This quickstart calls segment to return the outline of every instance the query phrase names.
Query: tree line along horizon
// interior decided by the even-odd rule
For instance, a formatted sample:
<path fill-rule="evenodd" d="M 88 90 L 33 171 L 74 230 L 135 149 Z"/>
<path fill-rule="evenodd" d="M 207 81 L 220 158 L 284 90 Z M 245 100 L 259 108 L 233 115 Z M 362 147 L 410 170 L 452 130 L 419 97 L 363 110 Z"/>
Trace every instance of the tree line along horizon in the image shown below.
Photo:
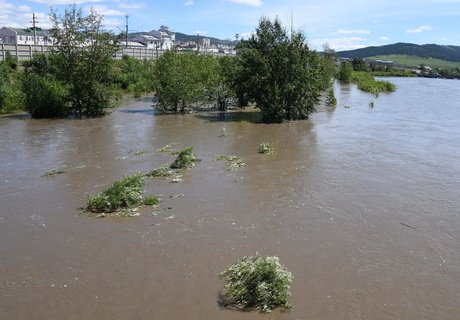
<path fill-rule="evenodd" d="M 52 10 L 50 16 L 57 45 L 55 50 L 47 54 L 36 54 L 31 61 L 23 62 L 21 66 L 16 59 L 8 55 L 0 65 L 0 114 L 21 110 L 29 112 L 33 118 L 80 117 L 99 117 L 115 106 L 122 93 L 131 93 L 138 97 L 145 93 L 155 92 L 156 107 L 163 112 L 182 112 L 189 108 L 213 106 L 224 112 L 230 106 L 243 108 L 251 103 L 261 110 L 262 122 L 277 122 L 306 119 L 314 111 L 322 93 L 328 92 L 327 102 L 333 106 L 336 102 L 332 88 L 334 77 L 343 82 L 362 81 L 370 83 L 369 92 L 394 91 L 393 85 L 381 81 L 380 87 L 373 87 L 372 76 L 365 77 L 353 74 L 353 65 L 347 61 L 338 66 L 336 53 L 326 46 L 323 55 L 309 49 L 303 33 L 294 31 L 289 34 L 279 21 L 262 17 L 254 35 L 249 39 L 238 42 L 236 56 L 216 57 L 194 53 L 179 53 L 173 50 L 168 51 L 157 60 L 138 60 L 125 55 L 121 60 L 112 59 L 119 45 L 112 35 L 102 30 L 102 16 L 92 10 L 86 17 L 76 5 L 70 5 L 61 16 Z M 83 46 L 88 37 L 93 41 Z"/>

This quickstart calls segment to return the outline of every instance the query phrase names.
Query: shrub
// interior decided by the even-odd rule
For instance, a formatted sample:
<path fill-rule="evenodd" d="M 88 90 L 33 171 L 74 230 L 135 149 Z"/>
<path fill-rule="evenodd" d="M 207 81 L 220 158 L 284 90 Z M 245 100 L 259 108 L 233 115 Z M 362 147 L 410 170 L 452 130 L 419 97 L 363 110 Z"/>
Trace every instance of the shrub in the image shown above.
<path fill-rule="evenodd" d="M 189 147 L 179 151 L 178 155 L 174 162 L 170 165 L 170 169 L 184 169 L 192 167 L 198 159 L 196 157 L 193 153 L 193 147 Z"/>
<path fill-rule="evenodd" d="M 33 74 L 23 75 L 22 86 L 22 90 L 24 93 L 24 109 L 28 112 L 35 118 L 63 117 L 68 115 L 70 110 L 69 111 L 68 95 L 69 91 L 68 86 L 57 80 L 51 75 L 41 76 Z"/>
<path fill-rule="evenodd" d="M 328 92 L 327 96 L 326 97 L 326 105 L 329 106 L 336 106 L 337 104 L 337 100 L 335 96 L 333 88 L 331 88 Z"/>
<path fill-rule="evenodd" d="M 252 309 L 259 310 L 263 312 L 270 312 L 273 308 L 280 307 L 290 309 L 291 307 L 289 300 L 290 295 L 289 290 L 293 277 L 291 273 L 283 266 L 279 262 L 278 257 L 262 257 L 257 254 L 253 256 L 246 256 L 219 275 L 226 278 L 224 289 L 225 306 L 230 307 L 239 307 L 247 310 Z"/>
<path fill-rule="evenodd" d="M 86 211 L 96 213 L 111 213 L 121 209 L 128 209 L 134 206 L 140 205 L 144 203 L 143 192 L 144 194 L 144 176 L 140 174 L 137 174 L 128 176 L 116 181 L 107 189 L 97 196 L 88 198 Z"/>

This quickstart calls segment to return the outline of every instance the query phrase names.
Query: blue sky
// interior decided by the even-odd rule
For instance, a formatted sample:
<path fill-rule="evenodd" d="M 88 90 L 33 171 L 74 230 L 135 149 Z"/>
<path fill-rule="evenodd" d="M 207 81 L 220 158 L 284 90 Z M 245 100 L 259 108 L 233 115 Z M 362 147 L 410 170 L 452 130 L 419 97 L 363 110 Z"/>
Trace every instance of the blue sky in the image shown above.
<path fill-rule="evenodd" d="M 430 43 L 460 45 L 460 0 L 421 0 L 417 1 L 369 0 L 332 0 L 328 1 L 320 0 L 301 1 L 297 0 L 184 0 L 154 1 L 131 0 L 0 0 L 0 26 L 21 27 L 30 26 L 33 11 L 37 14 L 39 26 L 46 28 L 50 25 L 47 16 L 50 11 L 50 6 L 62 13 L 67 4 L 75 3 L 85 11 L 92 7 L 104 16 L 104 22 L 107 28 L 119 32 L 119 28 L 124 29 L 125 15 L 129 14 L 130 31 L 148 31 L 159 28 L 163 24 L 168 26 L 173 30 L 185 33 L 234 39 L 237 33 L 244 36 L 255 30 L 260 16 L 277 17 L 288 27 L 292 20 L 294 28 L 305 32 L 309 45 L 318 51 L 326 41 L 334 50 L 345 50 L 374 45 L 380 45 L 398 42 L 408 42 L 420 44 Z"/>

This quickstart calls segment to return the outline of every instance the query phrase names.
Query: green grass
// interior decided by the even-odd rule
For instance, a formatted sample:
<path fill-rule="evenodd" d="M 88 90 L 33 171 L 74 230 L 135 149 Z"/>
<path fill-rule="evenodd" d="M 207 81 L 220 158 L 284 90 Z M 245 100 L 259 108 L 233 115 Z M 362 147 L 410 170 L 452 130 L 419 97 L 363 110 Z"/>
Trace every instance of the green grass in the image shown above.
<path fill-rule="evenodd" d="M 224 286 L 224 294 L 222 303 L 225 307 L 236 308 L 244 310 L 258 310 L 262 312 L 270 312 L 273 308 L 280 307 L 286 309 L 291 309 L 289 288 L 293 278 L 292 274 L 283 266 L 280 263 L 278 257 L 263 257 L 257 254 L 253 256 L 246 256 L 220 274 L 220 276 L 225 278 L 226 282 Z"/>
<path fill-rule="evenodd" d="M 375 80 L 371 73 L 364 72 L 353 72 L 351 80 L 353 83 L 356 83 L 359 89 L 376 95 L 382 92 L 392 92 L 396 90 L 396 86 L 389 82 L 385 81 Z"/>
<path fill-rule="evenodd" d="M 89 197 L 87 203 L 86 212 L 95 213 L 104 213 L 103 217 L 107 213 L 119 216 L 130 216 L 134 215 L 128 209 L 145 204 L 150 205 L 155 202 L 158 203 L 159 199 L 153 200 L 153 197 L 144 198 L 144 175 L 140 174 L 134 174 L 136 175 L 126 176 L 116 181 L 108 188 L 98 195 L 93 197 Z"/>
<path fill-rule="evenodd" d="M 460 62 L 453 62 L 444 60 L 429 58 L 423 58 L 415 56 L 401 55 L 387 55 L 383 56 L 379 56 L 369 57 L 367 59 L 392 61 L 402 66 L 411 68 L 415 68 L 421 65 L 429 66 L 433 68 L 438 68 L 449 69 L 453 68 L 460 67 Z"/>

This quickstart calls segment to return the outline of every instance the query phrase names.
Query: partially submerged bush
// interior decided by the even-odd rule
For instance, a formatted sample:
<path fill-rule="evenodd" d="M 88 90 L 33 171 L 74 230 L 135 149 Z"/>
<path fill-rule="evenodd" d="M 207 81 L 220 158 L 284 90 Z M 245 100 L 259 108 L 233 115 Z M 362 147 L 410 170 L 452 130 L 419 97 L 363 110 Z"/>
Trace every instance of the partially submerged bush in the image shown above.
<path fill-rule="evenodd" d="M 326 97 L 326 105 L 332 107 L 336 106 L 337 104 L 337 100 L 335 96 L 333 88 L 331 88 L 328 92 L 328 93 Z"/>
<path fill-rule="evenodd" d="M 196 157 L 193 153 L 193 147 L 189 147 L 182 150 L 178 152 L 178 155 L 174 162 L 170 165 L 170 169 L 184 169 L 192 167 L 198 159 Z"/>
<path fill-rule="evenodd" d="M 274 147 L 272 146 L 268 143 L 265 142 L 260 144 L 258 149 L 258 153 L 265 154 L 273 154 L 275 151 Z"/>
<path fill-rule="evenodd" d="M 136 175 L 126 176 L 116 181 L 107 189 L 97 196 L 88 198 L 86 211 L 96 213 L 112 213 L 122 209 L 127 209 L 144 204 L 144 199 L 143 195 L 144 191 L 144 176 L 141 174 L 134 174 Z"/>
<path fill-rule="evenodd" d="M 279 262 L 278 257 L 263 257 L 257 254 L 253 256 L 246 256 L 219 275 L 226 278 L 226 282 L 224 288 L 224 306 L 231 307 L 241 308 L 245 310 L 259 310 L 262 312 L 270 312 L 273 308 L 280 307 L 287 309 L 291 308 L 289 301 L 290 294 L 289 289 L 294 276 L 283 266 Z"/>

